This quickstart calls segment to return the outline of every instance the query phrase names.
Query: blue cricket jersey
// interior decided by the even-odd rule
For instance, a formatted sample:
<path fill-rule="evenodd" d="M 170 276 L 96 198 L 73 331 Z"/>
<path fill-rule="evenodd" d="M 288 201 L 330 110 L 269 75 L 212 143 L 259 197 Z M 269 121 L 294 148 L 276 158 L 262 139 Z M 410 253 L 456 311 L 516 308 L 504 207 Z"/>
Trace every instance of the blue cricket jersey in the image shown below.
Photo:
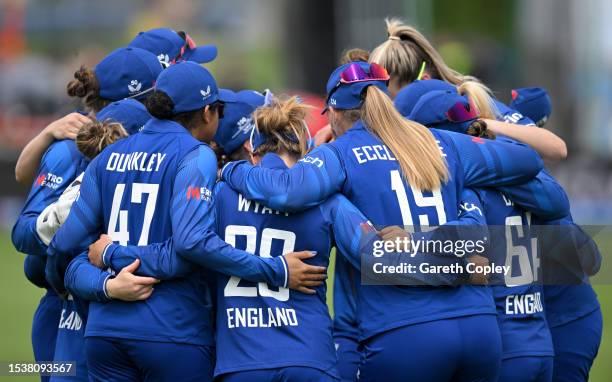
<path fill-rule="evenodd" d="M 52 376 L 51 381 L 88 381 L 87 368 L 87 363 L 84 338 L 85 322 L 79 313 L 78 304 L 71 295 L 62 301 L 62 309 L 57 334 L 57 339 L 54 357 L 54 362 L 64 362 L 75 361 L 76 376 L 70 377 Z"/>
<path fill-rule="evenodd" d="M 518 111 L 509 107 L 509 106 L 498 100 L 494 98 L 494 103 L 498 113 L 498 119 L 508 123 L 523 125 L 535 125 L 534 121 L 524 115 Z"/>
<path fill-rule="evenodd" d="M 421 192 L 409 186 L 401 176 L 398 164 L 390 150 L 361 123 L 357 123 L 333 143 L 318 147 L 289 170 L 257 168 L 242 162 L 229 163 L 222 171 L 223 179 L 246 197 L 266 204 L 272 208 L 291 211 L 303 209 L 320 203 L 335 192 L 342 192 L 376 226 L 398 225 L 418 227 L 428 225 L 435 226 L 457 219 L 459 196 L 464 186 L 494 186 L 524 182 L 535 176 L 542 168 L 542 161 L 532 149 L 522 144 L 490 141 L 431 129 L 448 164 L 451 179 L 439 190 Z M 483 288 L 465 286 L 450 288 L 383 286 L 360 287 L 360 297 L 358 310 L 362 337 L 367 338 L 384 331 L 410 324 L 475 314 L 496 314 L 491 295 Z M 512 160 L 520 156 L 521 161 Z"/>
<path fill-rule="evenodd" d="M 79 152 L 74 141 L 69 139 L 53 142 L 43 156 L 38 172 L 24 206 L 12 230 L 12 238 L 13 244 L 17 250 L 30 256 L 41 256 L 46 258 L 47 247 L 38 236 L 36 229 L 36 221 L 41 212 L 52 203 L 56 201 L 66 188 L 86 167 L 89 160 Z M 40 267 L 40 261 L 27 260 L 24 265 L 26 274 L 31 281 L 37 280 L 36 285 L 47 287 L 46 282 L 41 282 L 44 278 L 44 267 Z"/>
<path fill-rule="evenodd" d="M 84 266 L 81 253 L 102 233 L 106 233 L 121 245 L 145 245 L 166 240 L 172 236 L 178 254 L 196 263 L 220 257 L 242 259 L 259 278 L 274 285 L 281 285 L 286 277 L 284 261 L 280 259 L 260 259 L 234 249 L 215 235 L 212 229 L 212 190 L 216 177 L 216 157 L 211 149 L 194 139 L 184 127 L 171 121 L 151 119 L 140 133 L 121 140 L 108 147 L 93 160 L 84 175 L 79 198 L 75 203 L 67 220 L 57 232 L 48 248 L 47 279 L 55 288 L 62 289 L 64 270 L 68 269 L 65 282 L 75 294 L 83 296 L 90 292 L 94 300 L 90 304 L 85 335 L 155 341 L 209 345 L 213 344 L 210 289 L 206 275 L 198 268 L 182 277 L 162 282 L 155 287 L 155 291 L 149 299 L 137 302 L 107 301 L 100 288 L 106 277 L 102 272 L 92 272 L 89 281 L 77 271 Z"/>
<path fill-rule="evenodd" d="M 336 255 L 334 276 L 333 297 L 334 316 L 333 321 L 334 337 L 346 337 L 357 341 L 359 337 L 357 310 L 357 289 L 360 283 L 360 275 L 345 257 L 336 250 Z"/>
<path fill-rule="evenodd" d="M 580 318 L 598 309 L 599 305 L 595 292 L 585 276 L 584 282 L 568 285 L 544 285 L 546 316 L 550 327 L 559 326 Z M 496 99 L 495 103 L 500 115 L 500 119 L 506 122 L 524 125 L 536 125 L 532 120 Z M 528 206 L 522 206 L 538 215 L 534 221 L 539 225 L 546 226 L 560 225 L 564 226 L 575 225 L 569 213 L 569 203 L 567 214 L 560 216 L 548 216 Z M 556 243 L 540 243 L 543 259 L 543 264 L 546 266 L 549 247 L 553 247 Z M 532 190 L 534 195 L 541 200 L 550 194 L 544 190 Z M 559 272 L 559 264 L 551 266 Z M 569 228 L 565 234 L 571 233 Z M 577 249 L 576 255 L 581 256 Z M 543 228 L 543 230 L 550 230 L 550 228 Z M 552 195 L 559 195 L 557 192 Z"/>
<path fill-rule="evenodd" d="M 593 275 L 601 262 L 601 255 L 593 239 L 581 230 L 573 221 L 570 213 L 557 220 L 535 220 L 540 224 L 543 238 L 540 243 L 540 250 L 542 254 L 544 275 L 547 282 L 544 286 L 544 302 L 546 309 L 548 323 L 551 328 L 561 326 L 585 316 L 600 308 L 597 296 L 589 281 L 589 275 Z M 560 256 L 556 254 L 561 251 L 565 254 Z M 566 239 L 572 239 L 569 243 L 565 242 Z M 546 274 L 554 272 L 553 276 Z M 555 278 L 558 282 L 554 282 Z"/>
<path fill-rule="evenodd" d="M 532 214 L 517 206 L 505 195 L 494 189 L 478 189 L 478 193 L 486 220 L 490 228 L 491 243 L 488 255 L 490 262 L 499 265 L 512 266 L 511 270 L 506 274 L 494 273 L 489 277 L 497 310 L 499 327 L 502 337 L 502 359 L 524 356 L 554 356 L 551 335 L 546 321 L 543 303 L 543 296 L 541 258 L 538 252 L 537 238 L 531 230 Z"/>
<path fill-rule="evenodd" d="M 326 304 L 326 284 L 316 287 L 317 295 L 308 295 L 285 288 L 274 288 L 264 283 L 248 282 L 234 276 L 219 275 L 217 286 L 217 362 L 214 375 L 246 370 L 296 366 L 314 367 L 336 377 L 336 356 L 332 338 L 332 323 Z M 359 253 L 353 242 L 359 243 L 356 233 L 367 219 L 341 195 L 335 195 L 319 206 L 294 214 L 278 212 L 245 198 L 223 183 L 219 183 L 216 207 L 218 232 L 225 241 L 256 256 L 275 257 L 294 251 L 307 250 L 316 251 L 318 255 L 306 262 L 310 264 L 328 267 L 330 248 L 338 241 L 343 248 Z M 267 155 L 260 166 L 268 168 L 287 168 L 279 157 Z"/>

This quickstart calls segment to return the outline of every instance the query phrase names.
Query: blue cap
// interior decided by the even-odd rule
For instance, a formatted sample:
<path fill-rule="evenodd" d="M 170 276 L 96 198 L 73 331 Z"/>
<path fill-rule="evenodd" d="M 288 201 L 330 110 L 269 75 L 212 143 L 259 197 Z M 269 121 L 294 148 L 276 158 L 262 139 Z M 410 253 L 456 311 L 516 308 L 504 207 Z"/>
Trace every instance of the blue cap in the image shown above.
<path fill-rule="evenodd" d="M 230 154 L 239 148 L 249 138 L 254 125 L 252 114 L 256 109 L 264 104 L 265 96 L 257 91 L 251 90 L 243 90 L 236 93 L 226 89 L 220 89 L 220 94 L 222 98 L 226 99 L 234 97 L 233 101 L 226 102 L 224 107 L 223 118 L 219 120 L 219 125 L 214 138 L 214 141 L 221 146 L 226 154 Z"/>
<path fill-rule="evenodd" d="M 171 66 L 163 71 L 158 77 L 155 88 L 158 91 L 162 91 L 168 95 L 172 100 L 174 104 L 173 114 L 176 114 L 200 109 L 215 102 L 219 101 L 228 102 L 232 100 L 232 94 L 226 93 L 220 97 L 216 81 L 210 72 L 205 68 L 194 62 L 184 61 Z"/>
<path fill-rule="evenodd" d="M 426 93 L 420 98 L 407 118 L 414 121 L 431 128 L 446 130 L 462 133 L 466 133 L 469 125 L 478 118 L 474 118 L 461 122 L 454 122 L 449 119 L 447 112 L 455 105 L 459 102 L 465 106 L 468 111 L 472 107 L 467 97 L 459 95 L 456 91 L 446 90 L 436 90 Z"/>
<path fill-rule="evenodd" d="M 152 117 L 148 112 L 145 106 L 140 102 L 133 99 L 126 99 L 109 104 L 97 113 L 96 118 L 100 121 L 110 120 L 116 122 L 121 123 L 125 130 L 131 135 L 140 131 L 146 122 L 148 122 Z"/>
<path fill-rule="evenodd" d="M 512 101 L 509 106 L 532 120 L 539 126 L 543 126 L 548 119 L 552 111 L 552 107 L 551 100 L 547 92 L 544 88 L 536 87 L 530 88 L 523 88 L 512 90 Z"/>
<path fill-rule="evenodd" d="M 349 65 L 356 63 L 368 74 L 371 67 L 367 62 L 357 61 L 342 65 L 333 71 L 327 83 L 326 90 L 328 97 L 326 104 L 326 108 L 322 111 L 325 112 L 329 106 L 339 109 L 355 109 L 360 107 L 363 101 L 362 93 L 367 87 L 372 85 L 376 86 L 387 94 L 387 81 L 379 80 L 374 80 L 349 83 L 340 83 L 341 74 Z"/>
<path fill-rule="evenodd" d="M 398 92 L 394 101 L 396 108 L 403 116 L 408 117 L 419 100 L 423 95 L 432 91 L 451 91 L 456 93 L 456 87 L 444 81 L 433 79 L 428 80 L 421 80 L 415 81 L 404 87 Z"/>
<path fill-rule="evenodd" d="M 177 59 L 181 53 L 181 48 L 186 47 L 182 57 L 178 60 L 184 60 L 193 61 L 199 63 L 205 63 L 213 61 L 217 55 L 217 47 L 213 45 L 195 46 L 195 43 L 190 47 L 188 42 L 179 35 L 179 33 L 169 28 L 156 28 L 143 32 L 139 32 L 137 36 L 130 42 L 129 46 L 144 49 L 156 55 L 158 59 L 164 67 L 168 67 L 172 61 Z M 191 39 L 187 36 L 189 41 Z"/>
<path fill-rule="evenodd" d="M 99 84 L 100 93 L 100 97 L 113 101 L 116 101 L 130 97 L 139 98 L 143 97 L 154 85 L 156 79 L 163 69 L 155 55 L 143 49 L 129 47 L 125 47 L 114 50 L 93 68 Z"/>

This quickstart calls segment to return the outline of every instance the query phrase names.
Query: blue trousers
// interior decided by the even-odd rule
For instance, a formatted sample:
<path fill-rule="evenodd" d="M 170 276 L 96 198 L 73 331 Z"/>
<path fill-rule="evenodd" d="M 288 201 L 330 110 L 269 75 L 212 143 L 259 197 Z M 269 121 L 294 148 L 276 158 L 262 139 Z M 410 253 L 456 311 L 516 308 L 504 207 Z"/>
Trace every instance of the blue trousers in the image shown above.
<path fill-rule="evenodd" d="M 359 382 L 424 382 L 465 381 L 494 382 L 498 379 L 501 360 L 501 338 L 496 317 L 495 315 L 475 315 L 465 317 L 446 319 L 405 326 L 382 333 L 363 342 L 362 360 L 359 368 L 360 374 Z"/>
<path fill-rule="evenodd" d="M 501 367 L 499 382 L 514 382 L 518 381 L 523 382 L 551 382 L 553 377 L 553 367 L 554 357 L 550 356 L 526 356 L 524 357 L 515 357 L 503 360 Z"/>
<path fill-rule="evenodd" d="M 597 310 L 581 318 L 560 326 L 550 328 L 552 336 L 555 354 L 553 373 L 553 381 L 558 382 L 577 382 L 587 381 L 590 369 L 597 354 L 601 342 L 603 321 L 601 310 Z"/>
<path fill-rule="evenodd" d="M 357 381 L 357 376 L 361 355 L 358 349 L 358 339 L 341 336 L 335 336 L 334 339 L 335 346 L 338 359 L 337 368 L 339 374 L 342 382 L 353 382 Z"/>
<path fill-rule="evenodd" d="M 62 302 L 58 295 L 52 291 L 48 291 L 41 299 L 33 317 L 31 334 L 31 338 L 35 361 L 53 361 L 59 322 L 62 308 Z M 50 377 L 40 377 L 43 382 L 48 381 Z"/>
<path fill-rule="evenodd" d="M 172 382 L 185 381 L 198 381 L 203 382 L 212 381 L 214 366 L 214 348 L 207 346 L 121 339 L 96 337 L 87 337 L 85 342 L 86 346 L 88 368 L 90 381 L 168 381 Z"/>
<path fill-rule="evenodd" d="M 76 362 L 74 369 L 76 372 L 76 376 L 52 376 L 49 382 L 59 382 L 63 381 L 74 382 L 80 381 L 87 382 L 88 378 L 87 360 L 85 350 L 85 340 L 84 336 L 85 328 L 85 324 L 78 312 L 75 300 L 70 297 L 62 302 L 62 308 L 61 318 L 57 334 L 54 361 L 59 362 L 65 362 L 69 361 Z"/>
<path fill-rule="evenodd" d="M 222 382 L 338 382 L 338 380 L 322 371 L 314 368 L 304 367 L 285 367 L 283 368 L 253 370 L 231 373 L 222 376 L 219 380 Z"/>

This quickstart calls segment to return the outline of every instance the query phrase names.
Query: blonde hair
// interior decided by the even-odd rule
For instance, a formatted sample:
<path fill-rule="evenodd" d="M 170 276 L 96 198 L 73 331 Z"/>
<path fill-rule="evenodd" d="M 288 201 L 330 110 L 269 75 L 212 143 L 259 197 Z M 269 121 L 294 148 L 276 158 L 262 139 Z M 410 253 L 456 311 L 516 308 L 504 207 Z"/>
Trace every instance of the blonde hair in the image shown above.
<path fill-rule="evenodd" d="M 457 92 L 471 100 L 478 110 L 480 118 L 491 119 L 497 119 L 498 111 L 490 91 L 485 85 L 477 81 L 470 80 L 464 82 L 457 86 Z"/>
<path fill-rule="evenodd" d="M 436 190 L 449 180 L 449 174 L 447 164 L 434 137 L 426 127 L 414 121 L 406 119 L 397 111 L 389 97 L 376 86 L 369 86 L 366 91 L 364 101 L 360 111 L 360 118 L 371 132 L 381 139 L 384 144 L 392 151 L 398 162 L 403 175 L 410 185 L 420 190 Z"/>
<path fill-rule="evenodd" d="M 391 77 L 397 77 L 401 83 L 410 83 L 416 80 L 424 62 L 427 71 L 432 78 L 436 78 L 457 86 L 458 90 L 462 95 L 466 95 L 473 100 L 482 117 L 494 119 L 497 113 L 490 90 L 475 77 L 462 74 L 447 66 L 442 57 L 428 40 L 417 30 L 413 26 L 405 25 L 400 19 L 385 19 L 389 38 L 374 49 L 370 55 L 370 62 L 374 62 L 384 67 Z"/>
<path fill-rule="evenodd" d="M 98 121 L 96 120 L 81 127 L 78 132 L 75 140 L 78 150 L 89 159 L 95 158 L 104 148 L 120 139 L 128 136 L 128 134 L 120 123 L 108 121 Z"/>
<path fill-rule="evenodd" d="M 255 127 L 259 133 L 264 134 L 268 137 L 267 141 L 258 147 L 255 153 L 262 155 L 269 152 L 279 153 L 284 151 L 297 158 L 300 158 L 306 154 L 308 149 L 308 135 L 305 120 L 309 106 L 300 102 L 298 97 L 294 96 L 287 99 L 279 99 L 275 98 L 270 105 L 260 107 L 254 111 L 253 118 L 255 122 Z"/>

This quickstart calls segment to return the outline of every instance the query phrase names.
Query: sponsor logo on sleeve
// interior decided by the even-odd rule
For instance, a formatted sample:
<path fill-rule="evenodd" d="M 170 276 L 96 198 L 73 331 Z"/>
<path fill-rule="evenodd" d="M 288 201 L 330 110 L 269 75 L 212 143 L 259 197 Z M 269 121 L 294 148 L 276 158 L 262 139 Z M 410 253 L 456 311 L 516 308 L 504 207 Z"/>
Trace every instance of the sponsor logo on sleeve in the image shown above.
<path fill-rule="evenodd" d="M 51 173 L 42 173 L 36 178 L 35 183 L 36 185 L 42 187 L 46 187 L 56 190 L 63 182 L 63 178 L 59 176 L 55 175 Z"/>
<path fill-rule="evenodd" d="M 187 189 L 186 196 L 187 200 L 198 200 L 211 201 L 212 197 L 212 191 L 206 187 L 202 187 L 190 186 Z"/>

